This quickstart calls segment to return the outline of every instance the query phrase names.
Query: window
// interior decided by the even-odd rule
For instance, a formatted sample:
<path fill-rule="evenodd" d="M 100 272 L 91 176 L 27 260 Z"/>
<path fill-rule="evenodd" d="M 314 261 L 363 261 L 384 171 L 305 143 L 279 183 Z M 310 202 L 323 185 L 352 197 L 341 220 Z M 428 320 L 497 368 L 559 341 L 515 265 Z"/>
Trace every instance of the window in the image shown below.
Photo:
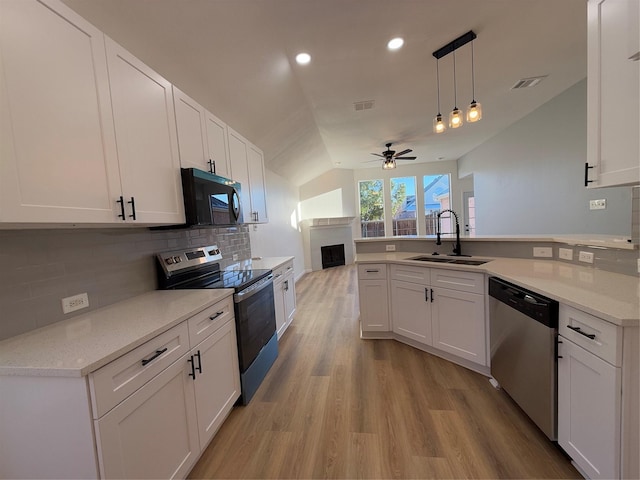
<path fill-rule="evenodd" d="M 401 177 L 399 178 L 391 178 L 390 183 L 393 234 L 393 236 L 404 235 L 417 235 L 416 189 L 416 181 L 415 177 Z"/>
<path fill-rule="evenodd" d="M 370 237 L 378 237 L 385 236 L 384 221 L 384 199 L 383 184 L 382 180 L 365 180 L 359 182 L 360 213 L 361 225 L 361 234 L 363 238 Z"/>
<path fill-rule="evenodd" d="M 424 199 L 424 210 L 426 230 L 426 235 L 435 235 L 437 226 L 437 216 L 438 212 L 451 208 L 450 195 L 450 181 L 449 174 L 440 174 L 438 175 L 427 175 L 423 177 Z M 454 233 L 454 224 L 451 220 L 451 214 L 447 212 L 441 216 L 441 233 Z"/>

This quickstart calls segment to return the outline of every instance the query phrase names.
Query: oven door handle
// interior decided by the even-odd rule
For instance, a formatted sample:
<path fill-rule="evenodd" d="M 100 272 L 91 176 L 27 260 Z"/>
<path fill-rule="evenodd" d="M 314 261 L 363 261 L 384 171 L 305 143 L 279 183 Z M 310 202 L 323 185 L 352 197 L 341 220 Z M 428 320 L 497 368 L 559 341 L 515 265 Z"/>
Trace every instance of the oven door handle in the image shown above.
<path fill-rule="evenodd" d="M 234 303 L 238 303 L 249 298 L 254 295 L 271 285 L 273 285 L 273 274 L 269 274 L 266 278 L 259 281 L 239 292 L 234 294 Z"/>

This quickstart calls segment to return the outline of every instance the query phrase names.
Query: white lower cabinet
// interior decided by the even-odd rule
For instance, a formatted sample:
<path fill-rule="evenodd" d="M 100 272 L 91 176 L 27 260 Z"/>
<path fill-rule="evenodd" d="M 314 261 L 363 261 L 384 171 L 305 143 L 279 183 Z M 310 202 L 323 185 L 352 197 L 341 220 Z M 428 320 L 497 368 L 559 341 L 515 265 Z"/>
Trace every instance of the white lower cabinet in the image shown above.
<path fill-rule="evenodd" d="M 561 336 L 558 350 L 558 442 L 585 474 L 590 478 L 619 478 L 620 424 L 618 417 L 620 413 L 620 391 L 621 369 L 611 365 Z"/>
<path fill-rule="evenodd" d="M 95 423 L 101 478 L 184 478 L 200 452 L 194 394 L 194 382 L 189 376 L 186 366 L 188 354 L 175 362 Z"/>
<path fill-rule="evenodd" d="M 484 281 L 484 274 L 458 270 L 449 270 L 400 265 L 391 265 L 391 295 L 393 332 L 416 341 L 423 345 L 433 347 L 436 351 L 454 355 L 450 358 L 464 359 L 481 366 L 486 366 L 486 335 Z"/>
<path fill-rule="evenodd" d="M 412 339 L 426 345 L 432 345 L 432 317 L 429 293 L 429 288 L 424 285 L 395 280 L 391 280 L 392 318 L 393 332 Z"/>
<path fill-rule="evenodd" d="M 276 327 L 278 338 L 281 338 L 284 333 L 293 320 L 296 308 L 295 278 L 293 264 L 293 260 L 291 260 L 273 270 L 274 276 L 274 296 L 276 316 Z"/>
<path fill-rule="evenodd" d="M 387 276 L 387 264 L 363 264 L 358 266 L 358 287 L 360 314 L 360 329 L 362 338 L 376 338 L 381 334 L 390 332 L 389 290 Z"/>
<path fill-rule="evenodd" d="M 591 479 L 640 479 L 640 463 L 638 453 L 640 449 L 640 390 L 638 370 L 639 361 L 638 354 L 638 327 L 621 327 L 569 306 L 561 304 L 558 343 L 558 443 L 566 451 L 582 474 Z"/>

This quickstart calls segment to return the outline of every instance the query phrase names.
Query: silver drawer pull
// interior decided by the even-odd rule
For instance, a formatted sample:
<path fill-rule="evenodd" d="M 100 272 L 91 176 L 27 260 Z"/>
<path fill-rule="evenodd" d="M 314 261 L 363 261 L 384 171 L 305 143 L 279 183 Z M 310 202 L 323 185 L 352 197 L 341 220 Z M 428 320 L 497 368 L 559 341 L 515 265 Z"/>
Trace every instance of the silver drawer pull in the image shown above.
<path fill-rule="evenodd" d="M 378 269 L 372 270 L 374 269 L 368 270 L 370 269 L 366 270 L 366 273 L 379 273 L 379 270 Z"/>
<path fill-rule="evenodd" d="M 169 349 L 166 347 L 161 350 L 156 350 L 156 352 L 152 356 L 147 359 L 142 359 L 141 363 L 144 367 L 145 366 L 157 358 Z"/>
<path fill-rule="evenodd" d="M 214 320 L 224 313 L 224 311 L 219 311 L 221 312 L 216 312 L 216 314 L 209 317 L 209 319 L 213 321 Z"/>
<path fill-rule="evenodd" d="M 570 325 L 567 325 L 568 328 L 592 340 L 594 340 L 596 336 L 595 334 L 588 334 L 582 331 L 581 331 L 580 327 L 574 327 Z"/>

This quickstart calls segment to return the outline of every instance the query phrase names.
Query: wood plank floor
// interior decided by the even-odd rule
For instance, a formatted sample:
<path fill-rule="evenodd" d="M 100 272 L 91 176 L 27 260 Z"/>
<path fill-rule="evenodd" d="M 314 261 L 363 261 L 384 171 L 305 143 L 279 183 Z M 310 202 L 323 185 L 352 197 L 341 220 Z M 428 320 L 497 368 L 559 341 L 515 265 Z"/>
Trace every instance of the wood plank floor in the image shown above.
<path fill-rule="evenodd" d="M 337 478 L 581 478 L 561 451 L 544 436 L 503 392 L 492 389 L 486 377 L 392 340 L 361 340 L 359 336 L 356 268 L 350 266 L 333 268 L 305 275 L 297 284 L 297 311 L 294 321 L 281 340 L 279 357 L 249 406 L 235 408 L 190 474 L 190 478 Z"/>

